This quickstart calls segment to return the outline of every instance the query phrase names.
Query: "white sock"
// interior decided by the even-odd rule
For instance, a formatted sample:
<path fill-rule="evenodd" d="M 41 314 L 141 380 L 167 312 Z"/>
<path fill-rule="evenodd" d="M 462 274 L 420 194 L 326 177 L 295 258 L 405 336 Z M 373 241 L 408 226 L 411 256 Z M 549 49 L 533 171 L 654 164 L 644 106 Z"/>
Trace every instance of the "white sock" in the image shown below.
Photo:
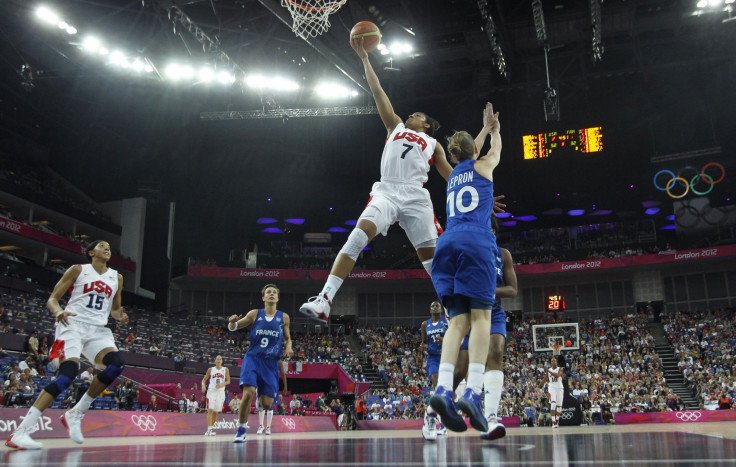
<path fill-rule="evenodd" d="M 450 363 L 440 363 L 439 367 L 438 376 L 438 381 L 437 386 L 451 392 L 453 387 L 453 377 L 455 365 Z"/>
<path fill-rule="evenodd" d="M 504 378 L 503 371 L 497 370 L 488 370 L 484 376 L 484 397 L 485 407 L 484 414 L 487 418 L 490 416 L 497 416 L 498 408 L 500 401 Z"/>
<path fill-rule="evenodd" d="M 343 279 L 340 278 L 334 275 L 330 274 L 327 280 L 323 289 L 320 294 L 320 296 L 327 295 L 329 301 L 332 302 L 337 292 L 343 283 Z"/>
<path fill-rule="evenodd" d="M 260 426 L 264 426 L 264 420 L 265 410 L 259 410 L 258 412 L 259 424 Z"/>
<path fill-rule="evenodd" d="M 461 397 L 465 391 L 467 386 L 467 381 L 468 380 L 464 379 L 458 384 L 458 386 L 455 393 L 457 397 Z"/>
<path fill-rule="evenodd" d="M 430 276 L 431 278 L 431 272 L 433 259 L 431 258 L 427 260 L 422 262 L 422 264 L 425 269 Z"/>
<path fill-rule="evenodd" d="M 239 426 L 245 428 L 246 428 L 247 424 L 247 422 L 243 423 L 240 423 Z"/>
<path fill-rule="evenodd" d="M 35 407 L 31 407 L 27 413 L 25 417 L 21 423 L 18 427 L 18 429 L 25 428 L 31 428 L 36 425 L 42 413 L 42 412 Z"/>
<path fill-rule="evenodd" d="M 87 411 L 94 400 L 94 398 L 90 397 L 86 392 L 83 396 L 74 407 L 73 410 L 75 410 L 83 413 Z"/>
<path fill-rule="evenodd" d="M 267 413 L 267 425 L 265 426 L 270 427 L 271 425 L 271 424 L 273 416 L 273 410 L 268 410 Z"/>
<path fill-rule="evenodd" d="M 485 363 L 470 363 L 468 369 L 468 379 L 467 386 L 471 388 L 474 394 L 479 395 L 481 394 L 483 385 L 483 377 L 485 370 Z"/>

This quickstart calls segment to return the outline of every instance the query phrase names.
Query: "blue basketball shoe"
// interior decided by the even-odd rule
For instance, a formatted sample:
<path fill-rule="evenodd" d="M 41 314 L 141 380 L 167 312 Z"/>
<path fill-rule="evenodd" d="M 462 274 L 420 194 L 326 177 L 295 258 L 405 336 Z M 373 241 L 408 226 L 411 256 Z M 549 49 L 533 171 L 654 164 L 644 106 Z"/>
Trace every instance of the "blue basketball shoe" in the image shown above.
<path fill-rule="evenodd" d="M 467 388 L 464 394 L 458 401 L 458 406 L 469 418 L 471 426 L 482 433 L 488 432 L 488 424 L 483 413 L 481 405 L 481 396 L 473 392 L 471 388 Z"/>
<path fill-rule="evenodd" d="M 234 443 L 244 443 L 246 439 L 246 429 L 244 426 L 240 426 L 234 438 Z"/>
<path fill-rule="evenodd" d="M 468 429 L 463 418 L 458 414 L 458 410 L 453 398 L 453 393 L 442 387 L 438 387 L 430 399 L 430 405 L 440 416 L 442 424 L 449 430 L 457 432 L 463 432 Z"/>

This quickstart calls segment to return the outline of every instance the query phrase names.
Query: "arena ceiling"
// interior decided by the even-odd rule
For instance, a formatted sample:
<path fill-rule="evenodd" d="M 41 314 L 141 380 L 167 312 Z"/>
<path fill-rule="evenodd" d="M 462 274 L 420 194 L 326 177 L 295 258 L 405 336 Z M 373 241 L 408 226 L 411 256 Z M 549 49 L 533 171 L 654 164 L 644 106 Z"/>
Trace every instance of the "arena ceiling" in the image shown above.
<path fill-rule="evenodd" d="M 736 21 L 729 21 L 728 4 L 714 1 L 699 14 L 696 0 L 609 0 L 601 4 L 600 55 L 594 60 L 594 33 L 590 1 L 565 0 L 541 1 L 548 39 L 539 41 L 531 2 L 514 0 L 350 0 L 332 17 L 329 31 L 307 42 L 292 33 L 289 14 L 278 0 L 47 1 L 6 0 L 0 4 L 0 108 L 5 141 L 33 141 L 48 149 L 48 164 L 97 200 L 104 201 L 145 193 L 177 202 L 177 248 L 194 256 L 218 256 L 264 237 L 257 219 L 270 216 L 292 231 L 283 238 L 300 239 L 303 232 L 322 232 L 356 218 L 364 205 L 372 182 L 378 178 L 380 153 L 385 134 L 376 115 L 270 119 L 202 121 L 200 112 L 371 105 L 360 63 L 348 43 L 348 31 L 355 22 L 368 19 L 380 24 L 386 45 L 399 40 L 413 45 L 408 55 L 372 53 L 372 62 L 399 116 L 421 109 L 443 123 L 442 137 L 454 129 L 479 130 L 482 104 L 491 100 L 501 113 L 504 150 L 497 176 L 497 192 L 507 195 L 513 216 L 536 216 L 536 221 L 519 221 L 514 230 L 581 222 L 566 215 L 567 210 L 612 210 L 610 215 L 584 218 L 591 223 L 637 218 L 653 220 L 660 227 L 671 223 L 674 200 L 653 186 L 652 177 L 660 170 L 699 169 L 712 160 L 725 165 L 727 175 L 710 193 L 711 206 L 729 204 L 734 193 L 736 106 Z M 600 126 L 603 130 L 604 151 L 588 154 L 560 152 L 544 160 L 523 160 L 522 136 Z M 165 70 L 173 62 L 231 72 L 236 81 L 227 85 L 210 85 L 198 80 L 172 82 Z M 93 34 L 109 47 L 152 66 L 150 73 L 123 68 L 84 50 L 84 38 Z M 294 93 L 250 88 L 243 80 L 252 74 L 287 77 L 300 85 Z M 314 88 L 323 81 L 336 82 L 356 92 L 354 97 L 328 100 L 315 95 Z M 34 12 L 44 4 L 79 31 L 75 35 L 41 23 Z M 547 83 L 544 46 L 548 51 L 549 84 L 559 95 L 560 120 L 546 117 L 543 105 Z M 443 184 L 435 172 L 428 183 L 438 213 L 442 218 Z M 646 201 L 662 203 L 658 215 L 644 215 Z M 305 218 L 304 225 L 282 224 L 286 218 Z M 490 32 L 483 11 L 492 18 L 495 30 Z M 667 162 L 662 156 L 682 153 L 686 155 Z"/>

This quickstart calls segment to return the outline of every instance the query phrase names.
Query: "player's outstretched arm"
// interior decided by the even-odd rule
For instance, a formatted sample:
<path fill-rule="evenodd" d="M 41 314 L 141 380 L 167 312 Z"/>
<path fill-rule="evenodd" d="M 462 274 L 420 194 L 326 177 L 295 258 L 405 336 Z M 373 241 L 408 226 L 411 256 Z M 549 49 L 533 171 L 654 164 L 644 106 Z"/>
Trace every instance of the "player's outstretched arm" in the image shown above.
<path fill-rule="evenodd" d="M 353 38 L 349 41 L 351 46 L 362 60 L 367 81 L 372 92 L 382 121 L 389 134 L 393 131 L 396 126 L 403 120 L 396 114 L 388 97 L 382 88 L 379 80 L 370 62 L 368 55 L 363 46 L 363 42 L 364 38 Z"/>
<path fill-rule="evenodd" d="M 491 118 L 493 114 L 492 109 L 492 103 L 487 103 L 484 109 L 483 114 L 483 121 L 482 119 L 483 126 L 480 132 L 476 137 L 474 141 L 476 152 L 480 153 L 485 143 L 485 139 L 491 132 Z"/>
<path fill-rule="evenodd" d="M 47 302 L 47 307 L 55 316 L 57 322 L 61 322 L 64 326 L 68 325 L 67 317 L 77 315 L 73 313 L 64 311 L 61 307 L 59 301 L 64 295 L 73 285 L 80 273 L 82 269 L 81 265 L 77 264 L 67 269 L 60 280 L 55 286 Z"/>
<path fill-rule="evenodd" d="M 499 112 L 493 113 L 493 109 L 490 104 L 486 109 L 486 113 L 490 115 L 489 120 L 489 124 L 491 128 L 491 147 L 486 155 L 478 159 L 475 166 L 476 170 L 482 175 L 492 180 L 492 173 L 493 171 L 500 161 L 500 155 L 502 146 L 500 132 Z"/>
<path fill-rule="evenodd" d="M 434 164 L 438 172 L 445 180 L 447 182 L 451 174 L 453 169 L 448 160 L 447 159 L 445 152 L 441 144 L 437 142 L 435 147 L 435 151 L 433 156 Z"/>
<path fill-rule="evenodd" d="M 253 324 L 257 316 L 258 310 L 254 309 L 248 312 L 242 319 L 239 315 L 231 315 L 228 320 L 228 330 L 232 332 L 240 329 L 245 328 Z"/>

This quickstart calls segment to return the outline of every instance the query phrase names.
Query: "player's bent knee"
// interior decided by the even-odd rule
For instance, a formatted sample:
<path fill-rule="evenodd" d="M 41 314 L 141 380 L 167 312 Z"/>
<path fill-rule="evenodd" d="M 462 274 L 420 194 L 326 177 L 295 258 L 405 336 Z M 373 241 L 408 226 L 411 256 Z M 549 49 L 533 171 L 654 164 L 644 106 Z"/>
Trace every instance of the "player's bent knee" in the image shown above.
<path fill-rule="evenodd" d="M 358 257 L 368 243 L 369 241 L 368 235 L 362 230 L 356 227 L 351 233 L 340 251 L 340 253 L 344 254 L 349 257 L 354 261 L 356 261 Z"/>
<path fill-rule="evenodd" d="M 48 384 L 44 389 L 49 394 L 56 398 L 68 388 L 73 382 L 77 375 L 79 368 L 79 363 L 72 361 L 63 361 L 59 368 L 59 374 L 56 379 Z"/>
<path fill-rule="evenodd" d="M 122 355 L 118 350 L 114 352 L 110 352 L 103 357 L 102 362 L 106 367 L 97 377 L 100 382 L 109 386 L 111 384 L 124 372 L 125 361 Z"/>

